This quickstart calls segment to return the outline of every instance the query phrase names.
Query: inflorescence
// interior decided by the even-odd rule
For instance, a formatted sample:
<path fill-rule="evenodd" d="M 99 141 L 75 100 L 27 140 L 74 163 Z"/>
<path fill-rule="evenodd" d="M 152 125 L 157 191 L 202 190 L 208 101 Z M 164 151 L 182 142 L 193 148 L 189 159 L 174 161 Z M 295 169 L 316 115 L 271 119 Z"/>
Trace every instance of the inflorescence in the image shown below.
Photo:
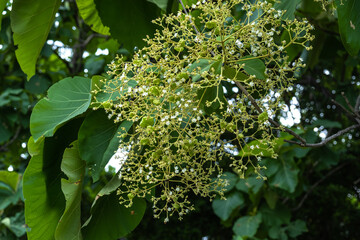
<path fill-rule="evenodd" d="M 309 42 L 314 38 L 310 33 L 312 26 L 305 20 L 286 20 L 282 18 L 284 12 L 273 8 L 272 4 L 265 1 L 231 0 L 227 1 L 202 1 L 190 7 L 192 12 L 186 14 L 181 11 L 176 15 L 165 16 L 154 21 L 159 27 L 154 36 L 145 38 L 147 46 L 137 52 L 130 63 L 120 57 L 116 58 L 110 66 L 109 79 L 103 81 L 104 86 L 95 92 L 99 103 L 116 123 L 127 121 L 133 121 L 131 129 L 122 133 L 119 148 L 129 149 L 127 158 L 122 167 L 121 174 L 123 185 L 119 193 L 120 203 L 130 206 L 135 197 L 152 197 L 154 217 L 164 216 L 166 222 L 176 213 L 180 218 L 195 207 L 189 199 L 190 193 L 213 199 L 218 193 L 222 198 L 227 182 L 222 175 L 221 163 L 227 160 L 231 168 L 242 178 L 249 165 L 261 179 L 259 162 L 263 156 L 276 157 L 274 150 L 277 128 L 268 121 L 281 106 L 280 94 L 292 84 L 294 72 L 305 65 L 298 59 L 290 59 L 287 50 L 295 45 L 310 50 Z M 241 16 L 233 17 L 233 7 L 241 7 Z"/>

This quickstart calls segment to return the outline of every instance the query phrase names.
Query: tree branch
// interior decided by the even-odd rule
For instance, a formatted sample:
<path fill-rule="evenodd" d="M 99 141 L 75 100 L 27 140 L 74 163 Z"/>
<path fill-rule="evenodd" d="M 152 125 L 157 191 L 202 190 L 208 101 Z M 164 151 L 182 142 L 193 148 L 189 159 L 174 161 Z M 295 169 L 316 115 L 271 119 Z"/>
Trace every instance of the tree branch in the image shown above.
<path fill-rule="evenodd" d="M 11 139 L 2 146 L 0 146 L 0 152 L 4 152 L 7 151 L 7 147 L 13 143 L 18 137 L 20 133 L 21 129 L 21 126 L 18 126 L 15 133 Z"/>
<path fill-rule="evenodd" d="M 303 147 L 319 147 L 323 146 L 329 142 L 330 141 L 352 130 L 360 127 L 360 124 L 355 124 L 357 125 L 353 125 L 345 129 L 339 131 L 335 134 L 334 134 L 329 137 L 325 138 L 322 142 L 318 143 L 302 143 L 290 140 L 284 140 L 284 141 L 295 144 L 299 145 Z"/>
<path fill-rule="evenodd" d="M 250 95 L 242 84 L 238 82 L 235 82 L 236 86 L 248 97 L 252 104 L 259 113 L 260 115 L 263 111 L 259 106 L 254 98 Z M 268 118 L 268 120 L 269 122 L 277 127 L 278 127 L 292 135 L 296 138 L 301 141 L 302 144 L 306 144 L 306 140 L 294 132 L 292 130 L 282 126 L 277 122 L 270 118 Z"/>
<path fill-rule="evenodd" d="M 329 177 L 341 169 L 345 166 L 349 164 L 351 162 L 346 162 L 342 164 L 333 169 L 329 172 L 323 177 L 310 187 L 304 196 L 299 203 L 298 206 L 293 209 L 292 210 L 292 211 L 296 211 L 300 209 L 313 190 L 324 181 Z"/>

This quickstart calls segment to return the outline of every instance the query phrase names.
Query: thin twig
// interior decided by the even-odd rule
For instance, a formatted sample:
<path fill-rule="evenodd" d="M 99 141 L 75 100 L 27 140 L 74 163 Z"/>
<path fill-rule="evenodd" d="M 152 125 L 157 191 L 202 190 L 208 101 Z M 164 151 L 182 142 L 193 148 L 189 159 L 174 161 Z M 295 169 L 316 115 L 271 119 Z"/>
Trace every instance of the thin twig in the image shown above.
<path fill-rule="evenodd" d="M 192 22 L 191 17 L 189 14 L 189 13 L 186 8 L 182 1 L 183 0 L 178 0 L 180 4 L 181 4 L 184 11 L 186 15 L 188 15 L 190 17 L 189 20 L 191 24 L 192 24 L 194 29 L 196 33 L 200 35 L 200 33 L 196 27 L 196 25 Z"/>
<path fill-rule="evenodd" d="M 305 201 L 309 196 L 314 189 L 320 184 L 333 174 L 340 170 L 341 169 L 345 166 L 349 164 L 351 162 L 346 162 L 333 169 L 329 172 L 323 177 L 309 188 L 309 189 L 299 203 L 298 206 L 291 210 L 295 211 L 299 210 L 301 208 Z"/>
<path fill-rule="evenodd" d="M 360 106 L 360 94 L 357 98 L 355 106 L 355 113 L 357 113 L 358 114 L 360 110 L 359 108 Z"/>
<path fill-rule="evenodd" d="M 71 74 L 72 70 L 72 69 L 69 62 L 62 58 L 57 51 L 59 49 L 57 48 L 55 49 L 54 49 L 53 53 L 54 51 L 54 53 L 60 60 L 61 61 L 64 63 L 67 69 Z"/>
<path fill-rule="evenodd" d="M 259 113 L 260 115 L 263 111 L 259 106 L 254 98 L 250 95 L 242 84 L 238 82 L 235 82 L 236 86 L 246 95 L 251 102 L 252 104 Z M 286 128 L 287 127 L 282 127 L 281 126 L 281 125 L 272 119 L 271 118 L 267 118 L 269 122 L 277 127 L 281 127 L 281 128 L 285 131 L 292 135 L 299 140 L 300 140 L 302 144 L 306 144 L 306 140 L 301 137 L 290 129 Z"/>
<path fill-rule="evenodd" d="M 323 142 L 317 143 L 305 143 L 306 144 L 298 142 L 289 140 L 285 140 L 283 141 L 299 145 L 303 147 L 319 147 L 323 146 L 329 142 L 330 141 L 352 130 L 360 127 L 360 124 L 355 124 L 357 125 L 353 125 L 345 129 L 339 131 L 335 134 L 334 134 L 327 138 L 322 141 Z"/>
<path fill-rule="evenodd" d="M 2 152 L 7 151 L 7 147 L 13 143 L 18 137 L 20 133 L 21 129 L 21 126 L 18 126 L 15 133 L 11 139 L 2 146 L 0 146 L 0 152 Z"/>
<path fill-rule="evenodd" d="M 351 110 L 353 112 L 355 112 L 354 108 L 352 107 L 348 99 L 345 95 L 344 92 L 341 92 L 341 94 L 348 106 Z"/>
<path fill-rule="evenodd" d="M 348 115 L 352 117 L 353 117 L 353 114 L 343 106 L 339 103 L 333 99 L 331 99 L 331 102 L 338 106 L 339 107 Z"/>

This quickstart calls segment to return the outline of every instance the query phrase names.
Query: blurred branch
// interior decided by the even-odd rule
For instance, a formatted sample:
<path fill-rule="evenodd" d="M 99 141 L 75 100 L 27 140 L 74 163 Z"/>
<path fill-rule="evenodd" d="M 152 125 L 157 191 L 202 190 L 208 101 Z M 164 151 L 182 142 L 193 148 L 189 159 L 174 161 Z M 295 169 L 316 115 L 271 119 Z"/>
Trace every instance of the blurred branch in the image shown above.
<path fill-rule="evenodd" d="M 357 98 L 355 106 L 355 111 L 358 115 L 360 110 L 360 108 L 359 110 L 360 104 L 360 94 Z"/>
<path fill-rule="evenodd" d="M 297 207 L 293 208 L 292 211 L 296 211 L 300 209 L 313 190 L 324 181 L 329 177 L 344 167 L 350 163 L 351 162 L 346 162 L 338 166 L 330 171 L 324 176 L 319 180 L 312 185 L 308 190 L 304 196 L 299 203 Z"/>
<path fill-rule="evenodd" d="M 19 135 L 21 130 L 21 126 L 18 126 L 15 133 L 11 139 L 2 146 L 0 146 L 0 152 L 4 152 L 9 150 L 7 149 L 9 145 L 10 145 L 17 139 Z"/>
<path fill-rule="evenodd" d="M 238 82 L 235 82 L 236 86 L 248 97 L 252 104 L 259 113 L 260 115 L 263 111 L 259 106 L 254 98 L 250 95 L 242 84 Z M 306 140 L 294 132 L 292 130 L 282 126 L 277 122 L 270 118 L 268 118 L 268 120 L 269 122 L 277 127 L 278 127 L 292 135 L 296 138 L 300 140 L 302 144 L 306 144 Z"/>
<path fill-rule="evenodd" d="M 352 130 L 360 127 L 360 124 L 355 124 L 357 125 L 353 125 L 345 129 L 341 130 L 335 134 L 334 134 L 329 137 L 325 138 L 322 142 L 318 143 L 306 143 L 298 142 L 290 140 L 284 140 L 284 141 L 295 144 L 299 145 L 303 147 L 319 147 L 323 146 L 329 142 L 330 141 Z"/>

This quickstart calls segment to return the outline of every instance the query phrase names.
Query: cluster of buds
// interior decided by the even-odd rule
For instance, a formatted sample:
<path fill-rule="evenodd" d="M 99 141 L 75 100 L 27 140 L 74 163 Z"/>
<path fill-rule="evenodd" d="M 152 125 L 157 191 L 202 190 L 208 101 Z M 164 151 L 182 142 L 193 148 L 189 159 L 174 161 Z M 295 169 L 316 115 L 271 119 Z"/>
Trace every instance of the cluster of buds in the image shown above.
<path fill-rule="evenodd" d="M 294 44 L 310 50 L 309 43 L 313 37 L 309 31 L 313 28 L 308 22 L 300 20 L 284 20 L 282 11 L 274 9 L 272 4 L 265 1 L 228 0 L 220 1 L 199 2 L 190 8 L 198 14 L 180 12 L 153 21 L 160 27 L 153 37 L 145 39 L 147 46 L 137 52 L 130 63 L 119 57 L 110 64 L 110 79 L 104 80 L 104 86 L 96 92 L 98 101 L 114 122 L 130 121 L 134 123 L 130 130 L 122 134 L 119 148 L 129 149 L 128 156 L 122 167 L 121 177 L 124 185 L 119 191 L 120 203 L 130 206 L 134 197 L 152 197 L 154 217 L 164 216 L 165 222 L 175 213 L 179 218 L 195 208 L 189 199 L 189 195 L 197 195 L 211 199 L 218 195 L 222 196 L 227 183 L 226 178 L 222 177 L 224 165 L 242 177 L 249 166 L 261 178 L 259 161 L 263 157 L 277 157 L 273 149 L 276 143 L 276 129 L 268 121 L 281 106 L 281 93 L 292 85 L 294 72 L 305 65 L 299 60 L 289 58 L 287 52 Z M 233 16 L 234 8 L 240 8 L 238 16 Z"/>

